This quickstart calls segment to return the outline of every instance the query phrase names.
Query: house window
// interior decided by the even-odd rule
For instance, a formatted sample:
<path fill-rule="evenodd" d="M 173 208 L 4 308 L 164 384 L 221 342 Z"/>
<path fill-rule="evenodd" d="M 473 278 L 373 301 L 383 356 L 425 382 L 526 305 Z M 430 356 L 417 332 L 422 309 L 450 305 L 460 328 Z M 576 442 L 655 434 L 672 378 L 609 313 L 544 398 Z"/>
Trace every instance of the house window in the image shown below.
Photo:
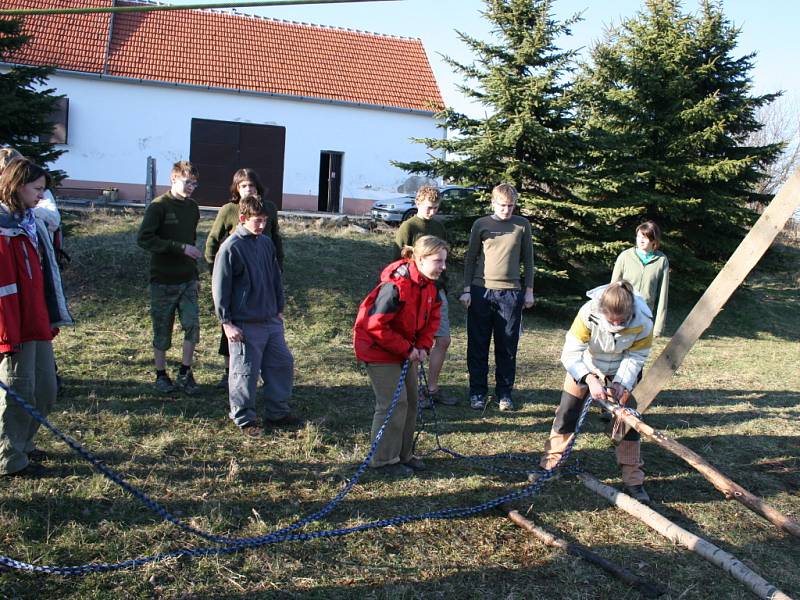
<path fill-rule="evenodd" d="M 63 97 L 58 100 L 52 113 L 50 114 L 49 119 L 53 125 L 53 129 L 51 135 L 44 135 L 40 136 L 40 142 L 55 144 L 66 144 L 68 140 L 68 126 L 69 104 L 69 98 Z"/>

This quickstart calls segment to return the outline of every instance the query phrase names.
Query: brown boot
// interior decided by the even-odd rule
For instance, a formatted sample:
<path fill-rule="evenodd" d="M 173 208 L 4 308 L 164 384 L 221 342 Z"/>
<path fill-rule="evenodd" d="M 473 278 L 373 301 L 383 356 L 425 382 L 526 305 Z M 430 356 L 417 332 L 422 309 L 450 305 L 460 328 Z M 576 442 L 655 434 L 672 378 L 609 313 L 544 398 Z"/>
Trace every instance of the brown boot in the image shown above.
<path fill-rule="evenodd" d="M 549 439 L 545 442 L 544 453 L 540 461 L 540 466 L 544 469 L 551 469 L 557 464 L 570 442 L 574 434 L 570 433 L 566 434 L 557 433 L 551 430 Z"/>
<path fill-rule="evenodd" d="M 642 486 L 644 479 L 644 471 L 641 469 L 644 464 L 641 458 L 641 453 L 640 448 L 641 444 L 640 440 L 633 441 L 629 440 L 622 440 L 616 448 L 616 454 L 617 462 L 622 471 L 622 478 L 624 486 L 631 488 Z"/>

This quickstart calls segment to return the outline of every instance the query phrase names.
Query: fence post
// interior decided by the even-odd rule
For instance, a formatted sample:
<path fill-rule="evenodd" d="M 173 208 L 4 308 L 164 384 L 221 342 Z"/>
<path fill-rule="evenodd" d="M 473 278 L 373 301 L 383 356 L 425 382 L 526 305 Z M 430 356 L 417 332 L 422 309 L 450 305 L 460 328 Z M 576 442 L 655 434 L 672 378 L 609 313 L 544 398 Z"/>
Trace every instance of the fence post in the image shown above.
<path fill-rule="evenodd" d="M 156 175 L 156 159 L 151 156 L 147 156 L 146 177 L 145 205 L 149 205 L 155 197 Z"/>

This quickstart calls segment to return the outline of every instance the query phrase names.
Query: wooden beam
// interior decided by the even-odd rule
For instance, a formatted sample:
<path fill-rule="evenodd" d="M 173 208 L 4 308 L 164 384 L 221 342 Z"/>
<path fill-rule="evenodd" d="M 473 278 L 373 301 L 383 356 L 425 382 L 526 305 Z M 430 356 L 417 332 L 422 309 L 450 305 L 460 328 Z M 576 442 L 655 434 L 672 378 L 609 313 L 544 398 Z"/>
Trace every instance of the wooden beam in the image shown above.
<path fill-rule="evenodd" d="M 647 581 L 631 572 L 627 569 L 600 556 L 585 546 L 573 542 L 569 542 L 552 534 L 523 517 L 518 511 L 503 505 L 501 509 L 506 512 L 510 520 L 548 546 L 557 548 L 563 551 L 586 560 L 618 578 L 627 584 L 637 588 L 647 597 L 656 598 L 666 594 L 666 590 Z"/>
<path fill-rule="evenodd" d="M 626 425 L 637 430 L 641 435 L 682 459 L 698 471 L 710 482 L 728 499 L 735 499 L 751 510 L 759 514 L 783 530 L 800 539 L 800 524 L 771 506 L 758 497 L 724 475 L 702 457 L 690 449 L 643 422 L 629 411 L 618 404 L 595 399 L 596 402 L 614 415 L 616 419 L 623 421 Z"/>
<path fill-rule="evenodd" d="M 702 538 L 684 529 L 643 504 L 611 487 L 604 484 L 587 473 L 582 473 L 577 476 L 588 489 L 607 499 L 611 503 L 644 523 L 673 542 L 679 543 L 720 568 L 745 585 L 757 596 L 766 600 L 791 600 L 791 598 L 745 565 L 734 556 Z"/>
<path fill-rule="evenodd" d="M 642 380 L 636 387 L 635 394 L 639 413 L 644 412 L 678 369 L 686 355 L 742 282 L 768 249 L 800 203 L 800 170 L 797 170 L 785 184 L 763 213 L 676 332 L 664 350 L 650 368 L 646 371 Z"/>

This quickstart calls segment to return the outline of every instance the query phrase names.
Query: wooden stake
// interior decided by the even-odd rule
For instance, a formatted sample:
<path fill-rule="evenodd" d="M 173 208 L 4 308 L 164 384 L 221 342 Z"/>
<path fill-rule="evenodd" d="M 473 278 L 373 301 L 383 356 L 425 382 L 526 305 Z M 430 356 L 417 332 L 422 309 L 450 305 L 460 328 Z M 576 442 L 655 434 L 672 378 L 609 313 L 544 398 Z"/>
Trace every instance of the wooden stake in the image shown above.
<path fill-rule="evenodd" d="M 765 253 L 800 203 L 800 169 L 790 178 L 765 210 L 676 332 L 666 347 L 645 374 L 641 382 L 636 386 L 635 393 L 639 412 L 644 413 L 651 403 L 677 370 L 685 357 L 702 334 L 708 327 L 730 297 Z"/>
<path fill-rule="evenodd" d="M 744 505 L 795 537 L 800 538 L 800 524 L 769 505 L 760 498 L 725 476 L 699 455 L 690 449 L 651 427 L 622 407 L 604 400 L 594 400 L 629 426 L 637 430 L 642 436 L 679 457 L 696 469 L 724 495 L 726 499 L 735 499 Z"/>
<path fill-rule="evenodd" d="M 758 597 L 768 600 L 791 600 L 791 598 L 746 566 L 734 556 L 705 540 L 685 530 L 648 507 L 625 494 L 602 483 L 587 473 L 577 475 L 587 488 L 605 498 L 614 505 L 635 517 L 670 540 L 686 547 L 720 568 L 745 585 Z"/>
<path fill-rule="evenodd" d="M 623 567 L 605 559 L 588 548 L 577 543 L 569 542 L 550 533 L 525 518 L 517 511 L 504 506 L 502 510 L 507 513 L 509 519 L 521 528 L 528 532 L 548 546 L 557 548 L 570 554 L 580 557 L 610 573 L 624 582 L 639 589 L 647 597 L 656 598 L 664 595 L 666 591 L 636 575 Z"/>

